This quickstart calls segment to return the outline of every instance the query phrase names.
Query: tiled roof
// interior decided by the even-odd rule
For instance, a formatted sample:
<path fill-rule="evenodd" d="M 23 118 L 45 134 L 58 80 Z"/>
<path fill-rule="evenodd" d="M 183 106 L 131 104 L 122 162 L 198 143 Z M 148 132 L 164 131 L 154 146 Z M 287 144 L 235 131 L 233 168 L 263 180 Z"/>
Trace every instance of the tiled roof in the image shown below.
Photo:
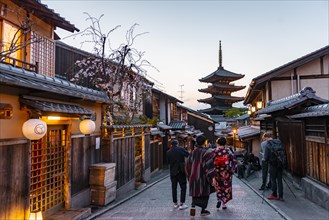
<path fill-rule="evenodd" d="M 305 87 L 305 88 L 298 93 L 297 93 L 293 95 L 282 98 L 277 100 L 271 101 L 268 104 L 265 108 L 260 110 L 256 112 L 257 115 L 262 114 L 266 114 L 286 109 L 290 109 L 307 101 L 312 101 L 317 104 L 326 102 L 327 101 L 315 95 L 315 91 L 310 87 Z"/>
<path fill-rule="evenodd" d="M 168 130 L 172 129 L 172 127 L 165 124 L 159 123 L 158 122 L 157 127 L 161 129 L 159 130 Z"/>
<path fill-rule="evenodd" d="M 60 79 L 55 77 L 53 78 L 49 77 L 19 68 L 13 67 L 11 65 L 0 63 L 0 84 L 18 87 L 32 89 L 47 92 L 53 93 L 57 95 L 62 95 L 71 97 L 80 98 L 86 100 L 95 101 L 105 103 L 111 103 L 111 101 L 106 94 L 107 93 L 76 85 L 65 80 Z"/>
<path fill-rule="evenodd" d="M 290 116 L 292 118 L 301 118 L 312 117 L 329 116 L 329 103 L 325 103 L 327 104 L 321 104 L 305 108 L 301 113 Z"/>
<path fill-rule="evenodd" d="M 243 126 L 245 127 L 240 127 L 237 132 L 237 134 L 240 139 L 244 139 L 254 137 L 258 137 L 260 134 L 260 129 L 259 127 L 249 126 Z"/>
<path fill-rule="evenodd" d="M 36 109 L 42 112 L 51 113 L 62 113 L 69 114 L 86 115 L 90 115 L 94 114 L 94 112 L 85 108 L 76 105 L 60 102 L 61 103 L 57 102 L 43 100 L 32 98 L 20 98 L 20 103 L 22 103 L 34 109 Z"/>
<path fill-rule="evenodd" d="M 249 114 L 245 114 L 240 116 L 239 116 L 234 119 L 238 120 L 246 120 L 251 116 Z"/>
<path fill-rule="evenodd" d="M 170 126 L 171 126 L 173 130 L 180 130 L 185 129 L 186 125 L 186 122 L 182 121 L 174 120 L 170 122 L 169 125 Z"/>

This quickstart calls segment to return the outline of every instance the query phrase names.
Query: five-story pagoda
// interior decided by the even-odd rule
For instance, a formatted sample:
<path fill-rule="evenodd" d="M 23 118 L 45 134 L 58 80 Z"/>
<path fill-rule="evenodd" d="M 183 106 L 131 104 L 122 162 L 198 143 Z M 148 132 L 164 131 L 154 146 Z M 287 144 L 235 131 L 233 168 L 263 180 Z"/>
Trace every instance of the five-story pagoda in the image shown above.
<path fill-rule="evenodd" d="M 210 108 L 199 110 L 201 112 L 211 115 L 223 115 L 225 111 L 232 108 L 232 104 L 236 102 L 244 100 L 244 97 L 237 97 L 231 96 L 231 93 L 241 90 L 245 88 L 245 86 L 236 86 L 230 82 L 235 81 L 244 77 L 244 75 L 231 72 L 224 69 L 222 65 L 222 57 L 221 40 L 219 43 L 219 65 L 218 69 L 214 72 L 203 78 L 199 79 L 200 82 L 210 83 L 209 87 L 202 89 L 197 90 L 206 93 L 210 93 L 212 96 L 208 98 L 197 100 L 200 102 L 210 104 Z"/>

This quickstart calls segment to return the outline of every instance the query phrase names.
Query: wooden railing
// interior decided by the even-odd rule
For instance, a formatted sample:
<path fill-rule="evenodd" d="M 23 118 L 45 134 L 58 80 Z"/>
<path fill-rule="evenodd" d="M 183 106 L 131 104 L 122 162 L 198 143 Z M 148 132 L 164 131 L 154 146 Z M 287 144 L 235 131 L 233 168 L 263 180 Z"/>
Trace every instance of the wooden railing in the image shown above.
<path fill-rule="evenodd" d="M 0 62 L 4 63 L 9 64 L 15 67 L 19 67 L 24 69 L 38 73 L 39 72 L 38 63 L 37 61 L 35 64 L 30 63 L 17 59 L 10 57 L 5 57 L 0 55 Z"/>

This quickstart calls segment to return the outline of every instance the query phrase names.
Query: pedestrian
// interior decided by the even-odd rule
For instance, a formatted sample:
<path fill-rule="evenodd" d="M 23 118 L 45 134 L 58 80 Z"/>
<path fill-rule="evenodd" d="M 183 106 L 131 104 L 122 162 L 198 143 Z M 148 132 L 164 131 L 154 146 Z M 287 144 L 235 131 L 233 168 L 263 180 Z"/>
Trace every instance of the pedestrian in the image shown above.
<path fill-rule="evenodd" d="M 188 208 L 188 207 L 185 203 L 186 195 L 187 183 L 187 179 L 185 171 L 185 157 L 188 157 L 189 153 L 182 147 L 178 146 L 178 141 L 176 140 L 172 140 L 171 143 L 171 148 L 166 153 L 169 166 L 170 166 L 170 176 L 172 188 L 172 197 L 173 203 L 174 208 L 178 208 L 181 210 Z M 178 204 L 177 195 L 177 189 L 178 183 L 181 189 L 180 194 L 180 204 Z"/>
<path fill-rule="evenodd" d="M 266 147 L 265 148 L 264 157 L 265 161 L 268 161 L 269 165 L 270 179 L 271 177 L 272 192 L 267 198 L 271 200 L 277 200 L 284 201 L 283 196 L 283 184 L 282 180 L 283 176 L 283 167 L 273 162 L 273 157 L 275 157 L 274 153 L 279 150 L 283 151 L 283 147 L 281 141 L 278 139 L 273 139 L 273 138 L 272 134 L 267 132 L 262 136 L 265 142 L 264 144 L 268 146 Z"/>
<path fill-rule="evenodd" d="M 237 167 L 238 178 L 243 178 L 247 179 L 253 172 L 258 171 L 261 169 L 261 164 L 260 166 L 259 158 L 252 153 L 248 153 L 246 149 L 243 149 L 242 152 L 243 157 L 242 161 L 239 161 Z"/>
<path fill-rule="evenodd" d="M 262 165 L 262 184 L 259 189 L 260 190 L 265 190 L 265 187 L 269 189 L 270 187 L 271 189 L 271 178 L 269 175 L 269 180 L 267 184 L 267 179 L 269 171 L 269 161 L 267 160 L 265 160 L 265 156 L 268 158 L 269 156 L 270 155 L 265 155 L 265 152 L 268 154 L 268 149 L 270 146 L 268 142 L 265 140 L 268 139 L 264 136 L 270 136 L 271 139 L 271 137 L 268 133 L 264 133 L 262 137 L 263 142 L 261 144 L 261 150 L 263 154 L 262 162 L 261 167 Z"/>
<path fill-rule="evenodd" d="M 210 193 L 214 191 L 211 185 L 212 180 L 215 175 L 215 167 L 213 162 L 212 151 L 208 151 L 208 150 L 205 146 L 206 139 L 204 135 L 201 135 L 196 138 L 196 145 L 194 149 L 189 156 L 186 163 L 186 171 L 188 176 L 189 184 L 189 195 L 192 196 L 192 203 L 190 211 L 190 216 L 195 216 L 196 211 L 195 206 L 201 207 L 201 216 L 206 216 L 211 213 L 206 209 L 208 205 L 209 197 Z"/>
<path fill-rule="evenodd" d="M 232 181 L 233 175 L 236 169 L 237 161 L 234 155 L 229 148 L 226 147 L 226 138 L 222 137 L 217 140 L 217 148 L 213 152 L 214 158 L 214 162 L 216 169 L 216 174 L 213 183 L 213 185 L 216 191 L 217 203 L 216 207 L 219 208 L 222 206 L 222 210 L 227 208 L 226 203 L 232 199 Z"/>

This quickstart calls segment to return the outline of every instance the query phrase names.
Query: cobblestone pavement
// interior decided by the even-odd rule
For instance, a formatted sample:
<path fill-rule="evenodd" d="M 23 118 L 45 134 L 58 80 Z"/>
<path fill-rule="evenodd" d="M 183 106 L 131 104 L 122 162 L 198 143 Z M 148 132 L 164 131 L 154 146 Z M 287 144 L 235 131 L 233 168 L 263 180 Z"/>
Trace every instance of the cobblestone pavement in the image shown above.
<path fill-rule="evenodd" d="M 200 217 L 200 209 L 197 207 L 197 212 L 195 217 L 190 217 L 189 213 L 189 209 L 182 210 L 174 209 L 173 206 L 171 196 L 171 185 L 170 178 L 167 176 L 160 181 L 133 197 L 121 203 L 93 218 L 99 220 L 120 220 L 141 219 L 145 220 L 150 219 L 169 219 L 173 220 L 196 219 L 288 219 L 284 214 L 278 211 L 249 187 L 239 179 L 235 177 L 233 181 L 233 199 L 227 204 L 228 208 L 225 210 L 216 208 L 216 198 L 215 194 L 212 194 L 209 201 L 208 210 L 212 213 L 208 216 L 204 217 Z M 186 204 L 190 206 L 191 202 L 191 197 L 187 195 L 186 200 Z"/>

